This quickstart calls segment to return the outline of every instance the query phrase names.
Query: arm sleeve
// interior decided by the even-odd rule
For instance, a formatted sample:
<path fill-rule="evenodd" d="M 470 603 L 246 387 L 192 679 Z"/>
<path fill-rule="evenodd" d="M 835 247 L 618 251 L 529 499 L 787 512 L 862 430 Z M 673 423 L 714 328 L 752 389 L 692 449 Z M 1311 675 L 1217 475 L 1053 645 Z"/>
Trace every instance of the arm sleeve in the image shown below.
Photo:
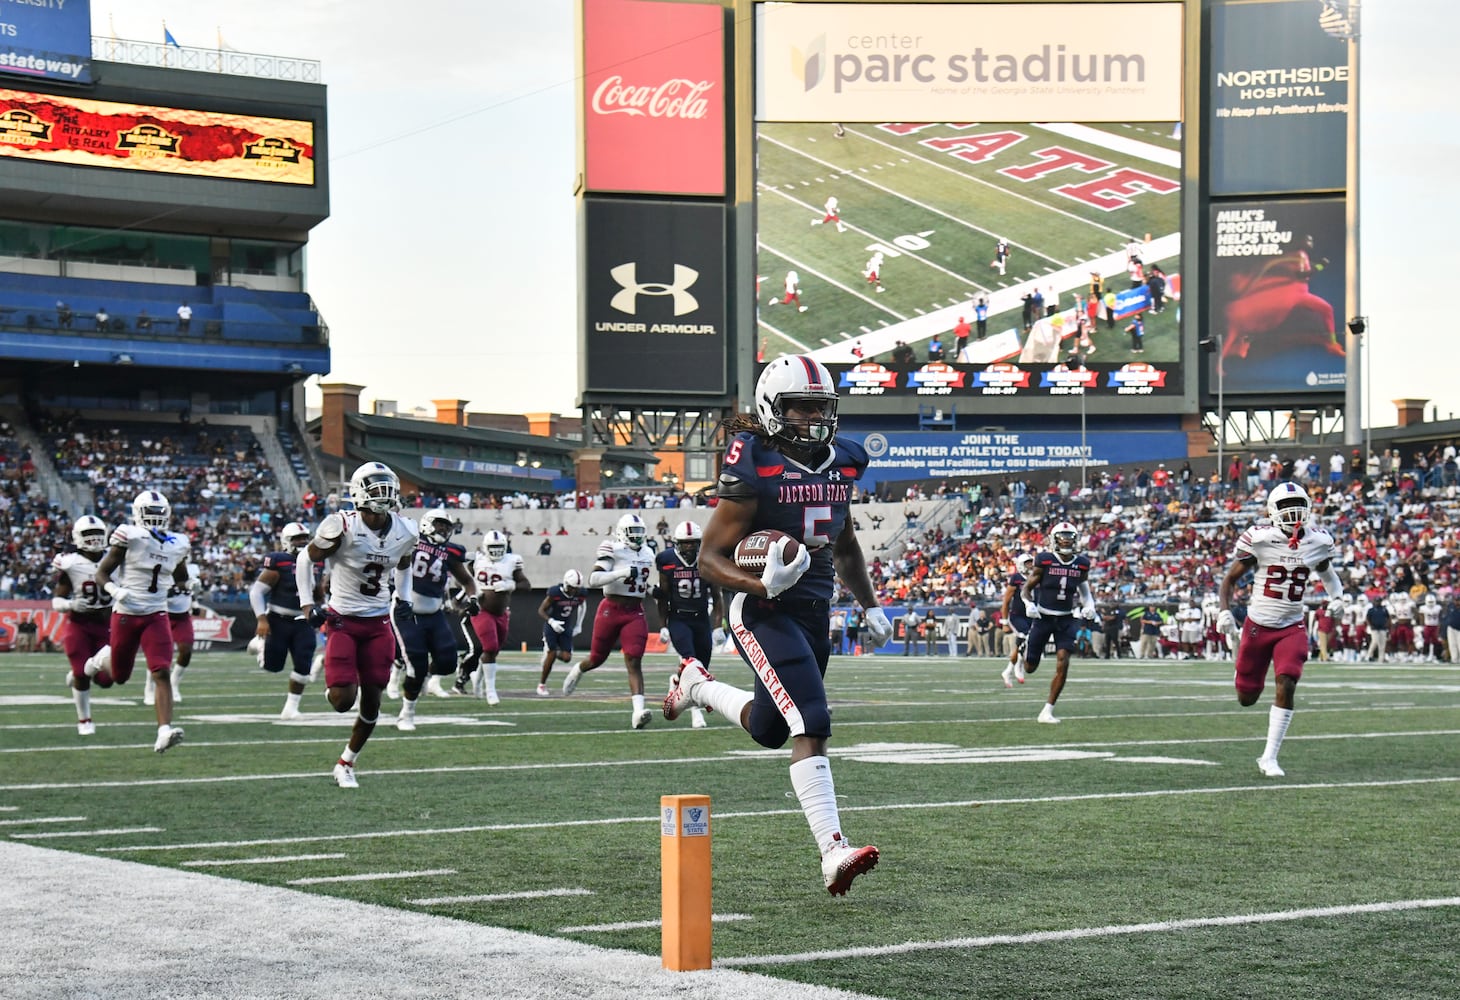
<path fill-rule="evenodd" d="M 267 597 L 272 587 L 256 579 L 250 587 L 249 596 L 250 605 L 256 617 L 263 617 L 267 612 Z"/>
<path fill-rule="evenodd" d="M 1331 561 L 1326 568 L 1317 574 L 1319 579 L 1325 587 L 1326 595 L 1329 599 L 1342 598 L 1344 593 L 1340 577 Z"/>
<path fill-rule="evenodd" d="M 314 564 L 306 551 L 296 560 L 295 571 L 296 585 L 302 607 L 315 605 L 315 589 Z"/>

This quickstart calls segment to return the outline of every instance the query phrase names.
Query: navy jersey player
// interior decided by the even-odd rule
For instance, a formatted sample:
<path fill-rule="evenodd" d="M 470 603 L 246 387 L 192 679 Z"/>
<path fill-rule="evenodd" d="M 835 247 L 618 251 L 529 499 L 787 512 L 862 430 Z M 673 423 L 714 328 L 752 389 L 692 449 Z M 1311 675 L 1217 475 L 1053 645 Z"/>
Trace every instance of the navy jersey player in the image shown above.
<path fill-rule="evenodd" d="M 402 705 L 396 723 L 398 731 L 414 732 L 417 702 L 429 676 L 452 676 L 457 670 L 457 642 L 455 632 L 446 612 L 448 578 L 455 580 L 462 592 L 461 607 L 463 615 L 469 618 L 480 612 L 474 575 L 466 562 L 466 548 L 450 540 L 455 528 L 450 512 L 442 507 L 427 511 L 420 521 L 420 535 L 408 565 L 396 571 L 396 590 L 391 619 L 395 633 L 397 665 L 403 670 L 401 685 Z"/>
<path fill-rule="evenodd" d="M 300 701 L 311 675 L 311 659 L 316 648 L 317 632 L 302 616 L 295 569 L 296 560 L 312 539 L 312 531 L 300 522 L 289 522 L 280 533 L 282 549 L 265 555 L 260 571 L 249 592 L 250 603 L 257 620 L 255 635 L 263 641 L 261 668 L 272 673 L 282 672 L 287 659 L 292 662 L 292 671 L 288 679 L 286 702 L 280 717 L 286 720 L 300 717 Z M 306 604 L 318 604 L 321 595 L 317 589 Z"/>
<path fill-rule="evenodd" d="M 1012 647 L 1009 654 L 1009 661 L 1002 674 L 1005 687 L 1012 688 L 1014 680 L 1025 684 L 1026 677 L 1023 660 L 1029 625 L 1022 589 L 1034 562 L 1033 556 L 1023 552 L 1015 558 L 1013 571 L 1007 580 L 1001 612 L 1001 627 L 1005 634 L 1012 637 Z"/>
<path fill-rule="evenodd" d="M 851 847 L 842 831 L 826 745 L 831 733 L 831 717 L 823 677 L 830 653 L 830 603 L 836 576 L 866 610 L 867 641 L 881 647 L 892 635 L 892 626 L 878 602 L 848 510 L 852 488 L 865 469 L 867 456 L 860 444 L 836 437 L 837 397 L 831 375 L 822 364 L 806 356 L 785 356 L 770 363 L 761 374 L 755 390 L 756 413 L 736 416 L 726 426 L 732 436 L 718 482 L 718 501 L 705 532 L 698 565 L 704 579 L 732 594 L 727 615 L 734 643 L 756 677 L 752 693 L 715 680 L 696 659 L 685 661 L 664 702 L 664 715 L 672 720 L 690 706 L 710 707 L 744 728 L 761 747 L 778 748 L 792 741 L 790 780 L 821 855 L 822 878 L 829 893 L 843 895 L 857 876 L 871 870 L 880 859 L 877 847 Z M 733 560 L 733 548 L 747 535 L 762 529 L 779 529 L 802 543 L 799 552 L 788 562 L 782 545 L 771 546 L 763 573 L 742 570 Z"/>
<path fill-rule="evenodd" d="M 694 658 L 708 668 L 714 649 L 724 643 L 725 636 L 718 623 L 724 619 L 720 590 L 703 580 L 698 564 L 703 535 L 703 529 L 693 520 L 684 520 L 673 529 L 673 545 L 656 556 L 658 583 L 655 591 L 660 617 L 664 624 L 659 637 L 682 659 Z M 691 712 L 693 728 L 703 728 L 707 725 L 703 709 L 694 707 Z"/>
<path fill-rule="evenodd" d="M 543 619 L 543 656 L 539 683 L 536 692 L 539 697 L 550 697 L 546 683 L 555 661 L 570 662 L 573 650 L 573 639 L 581 632 L 586 606 L 586 597 L 582 575 L 576 568 L 565 571 L 562 582 L 549 588 L 538 610 L 539 617 Z"/>
<path fill-rule="evenodd" d="M 1052 710 L 1066 681 L 1071 651 L 1075 648 L 1078 629 L 1076 618 L 1093 621 L 1098 613 L 1088 583 L 1091 562 L 1088 556 L 1079 553 L 1080 532 L 1073 523 L 1066 521 L 1056 524 L 1050 533 L 1051 551 L 1041 551 L 1035 556 L 1034 565 L 1022 589 L 1027 615 L 1031 623 L 1026 643 L 1025 660 L 1027 672 L 1036 670 L 1046 643 L 1053 637 L 1056 648 L 1056 673 L 1051 679 L 1049 699 L 1037 719 L 1043 723 L 1059 723 Z"/>

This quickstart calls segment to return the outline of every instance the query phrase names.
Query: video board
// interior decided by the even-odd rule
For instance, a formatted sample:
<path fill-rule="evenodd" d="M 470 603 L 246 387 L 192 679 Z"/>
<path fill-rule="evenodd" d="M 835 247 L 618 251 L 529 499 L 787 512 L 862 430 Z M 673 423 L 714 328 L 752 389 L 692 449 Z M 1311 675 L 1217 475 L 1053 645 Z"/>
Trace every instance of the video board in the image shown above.
<path fill-rule="evenodd" d="M 971 412 L 1016 400 L 1037 404 L 1081 394 L 1108 413 L 1132 397 L 1170 397 L 1178 410 L 1188 385 L 1181 321 L 1183 158 L 1182 130 L 1184 17 L 1182 3 L 1041 4 L 1033 34 L 1030 4 L 761 4 L 756 9 L 757 319 L 760 358 L 806 352 L 833 366 L 877 363 L 886 373 L 864 370 L 866 395 L 931 395 L 965 399 Z"/>
<path fill-rule="evenodd" d="M 92 100 L 79 97 L 0 89 L 0 156 L 38 162 L 295 185 L 312 185 L 315 181 L 314 126 L 313 122 Z"/>

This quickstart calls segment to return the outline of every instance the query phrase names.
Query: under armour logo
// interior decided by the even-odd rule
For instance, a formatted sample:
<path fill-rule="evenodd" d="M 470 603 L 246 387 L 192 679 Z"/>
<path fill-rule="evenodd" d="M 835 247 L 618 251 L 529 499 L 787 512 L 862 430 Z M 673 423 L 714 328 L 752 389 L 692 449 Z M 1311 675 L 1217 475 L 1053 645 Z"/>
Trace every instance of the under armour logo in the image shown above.
<path fill-rule="evenodd" d="M 609 273 L 622 289 L 611 298 L 610 305 L 615 309 L 629 315 L 636 315 L 636 301 L 639 295 L 662 296 L 672 296 L 674 301 L 673 315 L 680 316 L 698 309 L 698 301 L 689 291 L 699 277 L 699 272 L 687 266 L 674 264 L 674 283 L 639 283 L 637 279 L 637 263 L 631 262 L 612 267 Z"/>

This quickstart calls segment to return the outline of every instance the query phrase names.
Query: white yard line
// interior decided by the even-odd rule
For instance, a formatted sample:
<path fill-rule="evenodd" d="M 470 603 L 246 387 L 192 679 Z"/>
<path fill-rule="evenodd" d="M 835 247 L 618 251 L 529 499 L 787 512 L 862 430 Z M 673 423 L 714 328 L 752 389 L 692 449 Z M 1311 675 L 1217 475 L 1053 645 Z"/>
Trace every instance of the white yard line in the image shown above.
<path fill-rule="evenodd" d="M 761 965 L 780 965 L 874 957 L 938 950 L 963 950 L 1008 945 L 1039 944 L 1140 934 L 1165 933 L 1208 928 L 1265 924 L 1460 906 L 1460 896 L 1323 907 L 1261 913 L 1195 918 L 1134 924 L 949 939 L 905 942 L 900 944 L 784 954 L 718 958 L 715 965 L 730 967 L 751 967 Z"/>
<path fill-rule="evenodd" d="M 454 869 L 429 869 L 426 870 L 360 873 L 349 875 L 314 877 L 306 877 L 288 880 L 287 885 L 300 886 L 324 884 L 369 882 L 418 878 L 434 876 L 455 875 L 458 871 Z"/>
<path fill-rule="evenodd" d="M 156 833 L 165 832 L 165 828 L 148 826 L 57 832 L 18 833 L 8 834 L 14 840 L 33 840 L 75 838 L 94 838 L 142 833 Z"/>
<path fill-rule="evenodd" d="M 468 895 L 460 895 L 420 898 L 409 898 L 402 901 L 407 904 L 426 907 L 467 903 L 494 902 L 529 899 L 583 896 L 593 895 L 593 891 L 582 888 L 559 888 L 555 889 Z"/>
<path fill-rule="evenodd" d="M 79 822 L 86 822 L 87 816 L 60 816 L 58 817 L 37 817 L 26 819 L 12 819 L 0 820 L 0 827 Z"/>
<path fill-rule="evenodd" d="M 658 919 L 651 920 L 629 921 L 588 925 L 569 926 L 558 928 L 558 933 L 587 933 L 610 932 L 656 928 L 662 926 L 662 921 Z M 712 914 L 711 923 L 727 923 L 754 919 L 748 914 L 733 914 Z"/>
<path fill-rule="evenodd" d="M 182 867 L 225 867 L 239 865 L 256 865 L 293 863 L 302 861 L 335 860 L 349 857 L 345 852 L 279 856 L 267 856 L 237 859 L 211 859 L 182 862 Z"/>

